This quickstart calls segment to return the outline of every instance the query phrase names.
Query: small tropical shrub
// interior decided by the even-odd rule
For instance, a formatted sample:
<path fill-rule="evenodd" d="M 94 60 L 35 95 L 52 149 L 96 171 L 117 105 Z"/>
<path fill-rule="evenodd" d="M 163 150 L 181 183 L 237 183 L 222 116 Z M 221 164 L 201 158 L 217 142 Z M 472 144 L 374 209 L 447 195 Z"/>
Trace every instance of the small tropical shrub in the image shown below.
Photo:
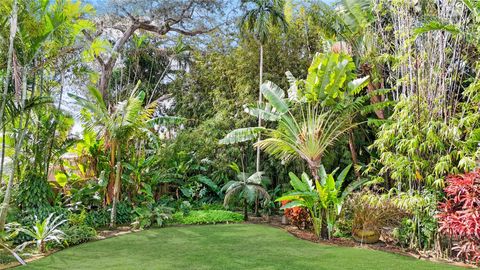
<path fill-rule="evenodd" d="M 133 212 L 135 215 L 134 221 L 131 226 L 135 229 L 144 229 L 155 225 L 160 227 L 164 225 L 166 221 L 170 219 L 172 215 L 173 208 L 162 206 L 151 207 L 138 207 L 133 210 Z"/>
<path fill-rule="evenodd" d="M 96 239 L 97 233 L 95 229 L 86 225 L 77 225 L 73 226 L 70 226 L 63 229 L 64 234 L 65 234 L 63 243 L 68 246 L 72 246 L 91 241 L 92 240 Z"/>
<path fill-rule="evenodd" d="M 100 209 L 88 212 L 85 223 L 89 226 L 91 227 L 98 228 L 107 227 L 110 221 L 110 214 L 107 209 Z"/>
<path fill-rule="evenodd" d="M 402 218 L 406 216 L 406 212 L 398 207 L 388 198 L 372 194 L 354 194 L 348 202 L 349 207 L 352 211 L 352 235 L 363 242 L 362 237 L 362 233 L 371 232 L 380 237 L 382 227 L 389 226 L 396 226 L 400 224 L 402 220 Z M 373 196 L 376 199 L 372 199 Z"/>
<path fill-rule="evenodd" d="M 224 206 L 227 207 L 233 202 L 240 202 L 243 204 L 244 214 L 244 220 L 247 221 L 248 219 L 248 206 L 253 203 L 257 200 L 261 200 L 265 206 L 270 200 L 270 196 L 264 186 L 268 179 L 264 176 L 264 172 L 260 171 L 252 174 L 244 172 L 241 172 L 239 168 L 236 164 L 232 164 L 231 166 L 233 170 L 237 173 L 237 180 L 233 180 L 229 182 L 223 186 L 222 191 L 225 191 Z"/>
<path fill-rule="evenodd" d="M 184 216 L 182 212 L 178 212 L 173 215 L 172 223 L 191 225 L 192 224 L 207 224 L 228 223 L 232 223 L 239 222 L 243 221 L 243 217 L 241 214 L 223 210 L 195 210 Z"/>
<path fill-rule="evenodd" d="M 311 225 L 311 220 L 309 215 L 308 210 L 303 207 L 291 207 L 293 208 L 288 208 L 284 209 L 284 214 L 288 219 L 290 223 L 300 229 L 305 229 L 309 228 L 312 224 Z M 281 201 L 283 207 L 291 201 Z"/>
<path fill-rule="evenodd" d="M 35 225 L 31 229 L 25 228 L 21 228 L 18 230 L 24 233 L 33 238 L 33 240 L 25 242 L 18 247 L 19 250 L 23 250 L 27 246 L 34 244 L 36 245 L 40 253 L 44 253 L 46 250 L 46 243 L 54 241 L 60 244 L 60 240 L 62 240 L 65 236 L 64 232 L 58 228 L 68 220 L 62 218 L 62 216 L 58 216 L 54 218 L 54 214 L 52 213 L 44 220 L 42 222 L 37 219 Z"/>
<path fill-rule="evenodd" d="M 442 233 L 453 238 L 457 241 L 452 250 L 457 253 L 457 258 L 461 258 L 478 264 L 480 261 L 480 169 L 473 172 L 460 175 L 454 175 L 447 177 L 447 185 L 445 189 L 446 197 L 445 201 L 439 204 L 440 215 L 438 213 L 439 231 Z"/>
<path fill-rule="evenodd" d="M 282 207 L 284 209 L 295 207 L 302 207 L 307 208 L 314 227 L 315 234 L 325 239 L 329 239 L 333 233 L 336 221 L 342 210 L 343 205 L 347 196 L 354 190 L 363 184 L 367 180 L 358 180 L 349 184 L 346 188 L 342 188 L 345 179 L 351 166 L 347 166 L 335 179 L 335 174 L 338 169 L 329 174 L 326 173 L 322 164 L 318 173 L 320 180 L 312 179 L 304 172 L 300 178 L 291 172 L 289 175 L 291 180 L 290 183 L 294 190 L 277 199 L 281 202 L 286 200 L 291 201 Z"/>

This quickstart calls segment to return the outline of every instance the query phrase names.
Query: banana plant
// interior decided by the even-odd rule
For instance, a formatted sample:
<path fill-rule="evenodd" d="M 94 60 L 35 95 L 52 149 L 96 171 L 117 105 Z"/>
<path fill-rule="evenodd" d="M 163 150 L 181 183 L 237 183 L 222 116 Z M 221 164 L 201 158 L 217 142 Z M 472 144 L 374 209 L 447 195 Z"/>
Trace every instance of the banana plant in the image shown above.
<path fill-rule="evenodd" d="M 339 168 L 328 174 L 327 174 L 322 164 L 319 170 L 320 180 L 312 179 L 304 172 L 299 178 L 292 172 L 289 173 L 290 181 L 293 191 L 289 192 L 275 201 L 279 202 L 284 201 L 289 201 L 282 209 L 297 207 L 305 207 L 308 211 L 314 225 L 315 234 L 325 239 L 329 239 L 334 229 L 337 218 L 341 213 L 343 204 L 346 198 L 351 192 L 365 183 L 367 179 L 358 180 L 349 184 L 347 187 L 343 188 L 342 187 L 352 165 L 349 165 L 341 171 L 337 178 L 334 177 Z"/>

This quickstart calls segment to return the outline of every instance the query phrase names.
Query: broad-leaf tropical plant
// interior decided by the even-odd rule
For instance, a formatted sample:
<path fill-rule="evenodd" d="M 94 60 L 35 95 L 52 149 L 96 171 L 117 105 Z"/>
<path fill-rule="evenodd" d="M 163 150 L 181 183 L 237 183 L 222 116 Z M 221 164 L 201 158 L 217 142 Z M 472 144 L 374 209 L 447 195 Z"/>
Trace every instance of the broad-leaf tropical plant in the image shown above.
<path fill-rule="evenodd" d="M 80 117 L 86 129 L 95 131 L 99 137 L 103 137 L 106 145 L 110 147 L 110 161 L 111 171 L 107 198 L 106 199 L 107 203 L 112 202 L 111 226 L 115 226 L 116 212 L 116 204 L 120 193 L 121 183 L 121 155 L 122 143 L 128 142 L 136 132 L 147 128 L 149 123 L 152 119 L 158 103 L 155 101 L 145 106 L 143 105 L 145 94 L 137 91 L 140 81 L 132 91 L 129 98 L 118 103 L 114 108 L 112 112 L 108 109 L 99 90 L 94 87 L 88 87 L 92 100 L 74 95 L 69 95 L 76 100 L 78 104 L 84 108 Z"/>
<path fill-rule="evenodd" d="M 289 99 L 286 98 L 284 91 L 272 82 L 267 81 L 261 86 L 262 93 L 268 102 L 265 106 L 256 108 L 246 108 L 246 111 L 252 115 L 268 121 L 277 121 L 278 125 L 276 129 L 258 127 L 237 129 L 226 135 L 220 142 L 222 144 L 229 144 L 247 141 L 256 138 L 257 134 L 264 133 L 267 137 L 254 144 L 273 156 L 277 157 L 286 162 L 294 158 L 304 160 L 307 164 L 314 179 L 319 180 L 318 170 L 321 164 L 322 158 L 326 151 L 350 129 L 353 127 L 350 120 L 350 115 L 346 115 L 336 110 L 327 111 L 309 103 L 302 102 L 295 99 L 295 93 L 290 89 Z M 300 113 L 296 112 L 295 109 L 299 109 Z"/>
<path fill-rule="evenodd" d="M 329 239 L 333 231 L 338 215 L 342 212 L 342 207 L 346 197 L 354 190 L 363 184 L 367 180 L 360 180 L 353 182 L 346 187 L 342 188 L 347 175 L 351 167 L 351 164 L 342 170 L 335 180 L 335 175 L 338 168 L 328 175 L 322 165 L 319 169 L 320 179 L 312 179 L 304 172 L 299 179 L 294 173 L 289 173 L 290 181 L 293 191 L 289 192 L 275 201 L 290 201 L 281 208 L 304 207 L 308 210 L 314 225 L 315 234 L 325 239 Z"/>

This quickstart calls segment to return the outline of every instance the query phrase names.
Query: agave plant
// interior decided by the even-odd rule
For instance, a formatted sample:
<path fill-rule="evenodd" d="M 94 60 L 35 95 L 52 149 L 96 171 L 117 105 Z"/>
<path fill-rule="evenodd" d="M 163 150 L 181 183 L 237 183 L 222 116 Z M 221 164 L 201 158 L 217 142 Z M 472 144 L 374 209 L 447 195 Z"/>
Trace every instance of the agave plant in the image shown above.
<path fill-rule="evenodd" d="M 290 183 L 294 190 L 277 199 L 276 201 L 289 201 L 282 209 L 297 207 L 304 207 L 308 210 L 314 226 L 315 234 L 325 239 L 329 239 L 332 233 L 338 216 L 341 212 L 345 199 L 351 192 L 365 183 L 367 179 L 355 181 L 350 184 L 345 188 L 342 189 L 343 184 L 350 169 L 351 165 L 342 170 L 336 179 L 334 178 L 338 168 L 329 174 L 326 173 L 323 164 L 320 168 L 320 180 L 315 179 L 313 180 L 304 172 L 299 179 L 294 173 L 289 173 L 290 179 Z"/>
<path fill-rule="evenodd" d="M 270 196 L 262 183 L 269 180 L 264 176 L 264 172 L 256 172 L 252 174 L 241 172 L 236 164 L 234 164 L 231 166 L 237 173 L 237 180 L 233 180 L 227 183 L 222 189 L 222 191 L 225 191 L 224 206 L 227 207 L 232 201 L 235 198 L 243 203 L 244 211 L 244 220 L 247 221 L 248 219 L 248 205 L 256 200 L 256 199 L 263 200 L 264 204 L 267 204 L 270 200 Z"/>
<path fill-rule="evenodd" d="M 20 228 L 19 231 L 24 233 L 29 236 L 33 238 L 33 240 L 22 243 L 21 245 L 17 247 L 17 250 L 22 251 L 26 247 L 33 244 L 37 246 L 39 253 L 45 253 L 46 249 L 46 243 L 54 241 L 60 244 L 60 240 L 63 239 L 65 234 L 58 228 L 68 220 L 62 218 L 62 214 L 54 218 L 54 214 L 52 212 L 47 218 L 40 222 L 35 216 L 36 221 L 31 229 L 24 228 Z"/>

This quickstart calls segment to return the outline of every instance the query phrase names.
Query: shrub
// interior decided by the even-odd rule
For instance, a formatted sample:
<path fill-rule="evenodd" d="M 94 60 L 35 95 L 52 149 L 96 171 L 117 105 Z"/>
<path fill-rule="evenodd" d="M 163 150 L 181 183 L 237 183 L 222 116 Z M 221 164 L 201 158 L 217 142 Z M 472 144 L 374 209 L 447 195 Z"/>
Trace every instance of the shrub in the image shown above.
<path fill-rule="evenodd" d="M 184 216 L 182 212 L 178 212 L 173 215 L 172 223 L 183 224 L 211 224 L 222 223 L 239 222 L 243 221 L 243 215 L 229 211 L 221 210 L 195 210 Z"/>
<path fill-rule="evenodd" d="M 131 224 L 133 228 L 138 229 L 143 229 L 155 225 L 160 227 L 164 225 L 167 220 L 171 219 L 173 210 L 173 208 L 163 206 L 149 207 L 146 206 L 142 207 L 137 207 L 132 211 L 136 216 L 133 223 Z"/>
<path fill-rule="evenodd" d="M 43 221 L 36 219 L 35 225 L 30 228 L 22 227 L 18 230 L 33 238 L 34 240 L 26 241 L 16 248 L 21 252 L 27 246 L 35 244 L 41 254 L 46 252 L 46 244 L 49 242 L 54 242 L 60 243 L 60 240 L 64 239 L 64 232 L 59 229 L 61 225 L 67 222 L 67 219 L 62 219 L 61 215 L 54 217 L 54 212 L 45 219 Z"/>
<path fill-rule="evenodd" d="M 88 226 L 96 228 L 99 228 L 108 226 L 110 221 L 110 214 L 108 210 L 106 209 L 99 209 L 92 211 L 88 212 L 85 222 Z"/>
<path fill-rule="evenodd" d="M 63 231 L 65 235 L 64 242 L 67 246 L 71 246 L 76 245 L 90 241 L 96 239 L 97 234 L 95 229 L 89 226 L 85 225 L 73 225 L 75 226 L 66 227 Z"/>
<path fill-rule="evenodd" d="M 297 206 L 298 207 L 295 207 L 284 209 L 284 215 L 287 217 L 291 224 L 296 226 L 297 228 L 302 229 L 306 229 L 311 227 L 312 223 L 307 209 L 306 208 Z M 291 201 L 282 201 L 282 206 L 284 206 Z"/>
<path fill-rule="evenodd" d="M 117 204 L 117 208 L 116 223 L 119 224 L 130 224 L 133 220 L 132 215 L 132 211 L 133 209 L 129 202 L 122 201 Z"/>
<path fill-rule="evenodd" d="M 352 229 L 353 231 L 358 230 L 371 230 L 380 233 L 381 228 L 385 226 L 395 226 L 401 224 L 402 218 L 406 216 L 406 212 L 397 207 L 389 198 L 380 196 L 373 194 L 357 194 L 350 199 L 349 204 L 353 212 Z"/>
<path fill-rule="evenodd" d="M 437 216 L 439 224 L 439 231 L 444 234 L 453 238 L 458 241 L 455 245 L 452 250 L 456 252 L 458 258 L 462 258 L 469 261 L 479 263 L 480 261 L 480 169 L 477 171 L 461 175 L 454 175 L 447 177 L 447 185 L 445 189 L 446 197 L 445 201 L 439 204 L 440 214 Z"/>

